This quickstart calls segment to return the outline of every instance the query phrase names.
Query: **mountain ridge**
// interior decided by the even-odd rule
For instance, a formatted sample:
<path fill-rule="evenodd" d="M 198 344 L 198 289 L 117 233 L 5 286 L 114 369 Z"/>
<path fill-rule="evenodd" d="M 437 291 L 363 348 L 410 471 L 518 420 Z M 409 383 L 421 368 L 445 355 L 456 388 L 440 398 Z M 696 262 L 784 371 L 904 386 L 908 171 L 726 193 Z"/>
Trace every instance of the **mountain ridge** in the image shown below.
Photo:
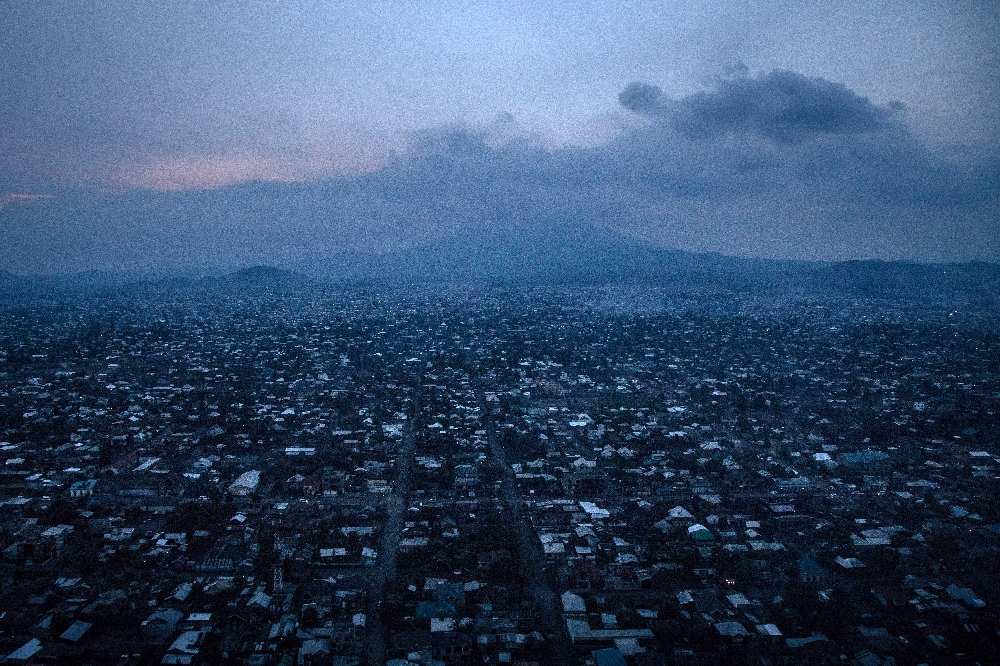
<path fill-rule="evenodd" d="M 950 296 L 995 300 L 1000 290 L 1000 265 L 982 262 L 926 264 L 909 261 L 853 260 L 838 262 L 733 257 L 716 253 L 699 253 L 658 246 L 602 227 L 563 219 L 546 224 L 478 225 L 460 230 L 450 236 L 399 250 L 380 252 L 345 251 L 304 261 L 214 268 L 193 276 L 189 273 L 91 271 L 56 276 L 21 276 L 0 270 L 0 298 L 10 301 L 127 288 L 292 289 L 312 283 L 372 283 L 376 284 L 435 283 L 531 285 L 538 284 L 571 284 L 588 285 L 618 283 L 670 285 L 679 289 L 709 289 L 765 293 L 796 292 L 807 294 L 891 298 Z"/>

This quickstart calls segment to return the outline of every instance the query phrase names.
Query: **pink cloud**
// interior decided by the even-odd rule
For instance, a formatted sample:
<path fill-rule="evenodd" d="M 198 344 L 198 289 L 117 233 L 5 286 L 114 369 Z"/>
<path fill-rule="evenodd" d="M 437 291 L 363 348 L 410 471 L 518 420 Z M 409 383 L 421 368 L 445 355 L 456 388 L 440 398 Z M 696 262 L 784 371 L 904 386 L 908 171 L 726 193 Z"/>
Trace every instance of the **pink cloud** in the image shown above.
<path fill-rule="evenodd" d="M 118 170 L 110 179 L 115 185 L 131 188 L 135 187 L 166 191 L 176 191 L 214 188 L 236 183 L 256 180 L 267 181 L 290 182 L 303 179 L 303 174 L 300 169 L 277 166 L 266 161 L 254 158 L 221 156 L 213 157 L 171 158 L 142 165 L 138 167 Z"/>
<path fill-rule="evenodd" d="M 48 199 L 53 198 L 52 195 L 40 194 L 17 193 L 0 196 L 0 210 L 15 203 L 22 202 L 28 202 L 39 199 Z"/>
<path fill-rule="evenodd" d="M 282 155 L 259 156 L 235 155 L 188 156 L 157 158 L 109 169 L 97 179 L 116 188 L 144 188 L 162 191 L 175 191 L 211 189 L 249 181 L 292 182 L 313 181 L 329 177 L 370 172 L 384 166 L 387 150 L 378 145 L 365 145 L 360 142 L 346 142 L 341 145 L 328 146 L 320 150 Z"/>

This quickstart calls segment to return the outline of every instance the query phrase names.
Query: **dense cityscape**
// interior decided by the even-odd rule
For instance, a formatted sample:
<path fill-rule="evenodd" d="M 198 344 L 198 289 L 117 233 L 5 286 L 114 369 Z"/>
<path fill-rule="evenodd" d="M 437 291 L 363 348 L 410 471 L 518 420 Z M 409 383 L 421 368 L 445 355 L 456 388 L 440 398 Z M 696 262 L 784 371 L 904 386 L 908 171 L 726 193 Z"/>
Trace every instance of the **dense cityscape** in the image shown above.
<path fill-rule="evenodd" d="M 677 664 L 989 664 L 1000 645 L 998 566 L 1000 510 L 994 498 L 1000 458 L 996 424 L 1000 403 L 1000 347 L 995 313 L 934 299 L 881 301 L 635 287 L 375 288 L 258 280 L 172 290 L 156 285 L 6 306 L 0 322 L 0 492 L 5 520 L 0 528 L 0 654 L 8 663 L 333 665 L 554 664 L 607 666 Z"/>
<path fill-rule="evenodd" d="M 245 0 L 36 2 L 0 1 L 0 666 L 938 666 L 1000 664 L 1000 1 L 692 2 Z"/>

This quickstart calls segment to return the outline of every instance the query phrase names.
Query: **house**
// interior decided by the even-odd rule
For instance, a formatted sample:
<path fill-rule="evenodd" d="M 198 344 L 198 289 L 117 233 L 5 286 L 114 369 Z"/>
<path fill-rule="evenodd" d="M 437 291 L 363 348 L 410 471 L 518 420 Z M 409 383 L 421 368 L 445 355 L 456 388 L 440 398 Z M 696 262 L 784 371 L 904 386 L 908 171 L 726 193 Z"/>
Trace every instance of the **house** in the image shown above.
<path fill-rule="evenodd" d="M 81 498 L 91 496 L 97 483 L 96 480 L 91 479 L 89 480 L 74 482 L 71 486 L 69 492 L 71 498 Z"/>
<path fill-rule="evenodd" d="M 688 526 L 692 524 L 693 520 L 693 515 L 681 506 L 674 506 L 662 520 L 653 525 L 665 533 L 669 532 L 675 525 L 684 526 Z"/>
<path fill-rule="evenodd" d="M 585 602 L 583 598 L 571 592 L 567 591 L 561 595 L 562 606 L 565 613 L 586 614 L 587 611 Z"/>
<path fill-rule="evenodd" d="M 714 540 L 714 536 L 708 528 L 703 525 L 697 523 L 687 528 L 688 533 L 690 537 L 696 541 L 709 541 Z"/>
<path fill-rule="evenodd" d="M 329 663 L 331 652 L 330 639 L 310 639 L 303 642 L 298 652 L 297 664 L 300 666 L 309 666 L 315 664 Z"/>
<path fill-rule="evenodd" d="M 76 621 L 66 629 L 59 637 L 60 639 L 75 643 L 81 639 L 93 625 L 90 623 L 82 621 Z"/>
<path fill-rule="evenodd" d="M 823 583 L 827 578 L 827 572 L 817 563 L 812 558 L 806 557 L 798 560 L 799 579 L 803 582 L 810 583 Z"/>
<path fill-rule="evenodd" d="M 141 623 L 142 631 L 147 640 L 151 642 L 164 642 L 172 635 L 174 628 L 180 620 L 184 617 L 184 613 L 178 610 L 169 608 L 163 608 L 152 613 Z"/>
<path fill-rule="evenodd" d="M 248 496 L 254 493 L 260 481 L 260 472 L 257 470 L 251 470 L 241 474 L 229 487 L 230 494 L 237 496 Z"/>
<path fill-rule="evenodd" d="M 584 619 L 572 619 L 568 617 L 565 620 L 568 633 L 573 644 L 613 644 L 615 640 L 633 638 L 640 640 L 653 639 L 653 631 L 644 628 L 638 629 L 600 629 L 596 630 L 591 628 L 588 621 Z"/>
<path fill-rule="evenodd" d="M 42 643 L 36 638 L 33 638 L 6 657 L 8 661 L 27 661 L 42 649 Z"/>
<path fill-rule="evenodd" d="M 322 477 L 318 475 L 310 475 L 301 479 L 301 486 L 304 495 L 315 495 L 322 492 Z"/>
<path fill-rule="evenodd" d="M 448 663 L 454 663 L 463 661 L 472 654 L 472 637 L 465 633 L 449 632 L 435 632 L 432 627 L 431 645 L 434 657 Z"/>
<path fill-rule="evenodd" d="M 190 664 L 193 660 L 193 655 L 199 654 L 199 647 L 202 642 L 204 635 L 202 631 L 183 631 L 173 642 L 161 662 L 163 664 Z"/>

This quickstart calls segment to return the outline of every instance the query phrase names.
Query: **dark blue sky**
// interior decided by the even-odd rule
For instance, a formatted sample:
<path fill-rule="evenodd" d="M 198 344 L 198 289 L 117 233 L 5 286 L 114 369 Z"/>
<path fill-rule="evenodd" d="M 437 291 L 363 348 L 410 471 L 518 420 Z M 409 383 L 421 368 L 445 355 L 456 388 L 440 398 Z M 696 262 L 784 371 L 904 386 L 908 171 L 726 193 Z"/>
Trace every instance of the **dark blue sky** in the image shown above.
<path fill-rule="evenodd" d="M 882 257 L 933 260 L 1000 257 L 997 215 L 1000 131 L 1000 7 L 993 2 L 467 2 L 213 2 L 149 3 L 106 1 L 82 3 L 0 2 L 0 238 L 7 246 L 0 268 L 28 272 L 142 265 L 166 242 L 176 251 L 197 237 L 211 246 L 211 224 L 174 200 L 128 190 L 204 190 L 251 181 L 321 184 L 332 178 L 356 188 L 345 198 L 319 197 L 294 221 L 299 237 L 283 232 L 277 255 L 293 257 L 341 248 L 409 245 L 497 215 L 497 203 L 540 221 L 558 209 L 663 245 L 740 254 L 818 258 Z M 129 239 L 128 220 L 97 209 L 122 197 L 141 198 L 177 232 Z M 239 198 L 262 196 L 258 185 L 216 192 L 213 201 L 236 199 L 226 222 L 230 239 L 257 236 L 270 225 L 240 208 Z M 53 242 L 72 245 L 72 234 L 108 235 L 102 256 L 54 249 Z M 416 212 L 406 200 L 432 200 L 435 192 L 455 204 Z M 432 167 L 444 160 L 462 176 L 442 186 Z M 503 198 L 484 183 L 505 183 Z M 264 251 L 247 254 L 247 260 L 268 260 Z M 86 206 L 80 192 L 95 192 Z"/>

